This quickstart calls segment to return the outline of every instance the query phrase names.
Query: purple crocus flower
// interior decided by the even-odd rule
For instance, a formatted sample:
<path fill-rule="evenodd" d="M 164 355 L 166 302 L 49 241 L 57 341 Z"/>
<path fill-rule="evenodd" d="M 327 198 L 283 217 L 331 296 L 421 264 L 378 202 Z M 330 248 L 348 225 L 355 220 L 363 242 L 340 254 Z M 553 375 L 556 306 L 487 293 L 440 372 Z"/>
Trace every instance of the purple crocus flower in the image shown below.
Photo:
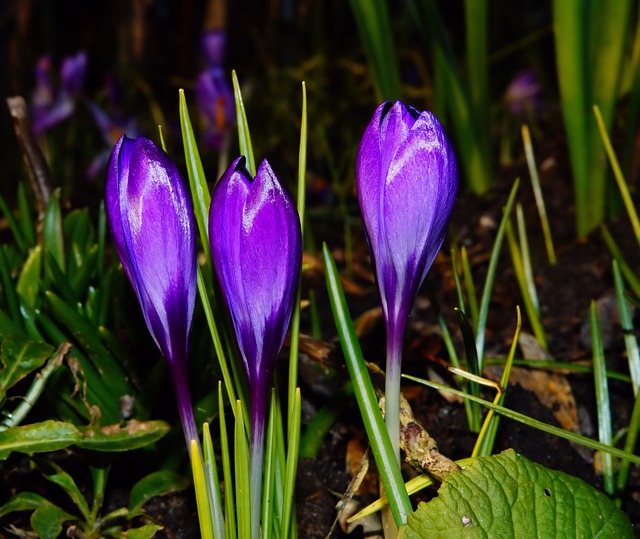
<path fill-rule="evenodd" d="M 248 378 L 251 397 L 250 406 L 251 434 L 251 489 L 253 532 L 255 538 L 259 527 L 259 503 L 261 495 L 263 442 L 268 389 L 278 354 L 282 346 L 291 316 L 301 264 L 301 229 L 298 214 L 294 205 L 266 160 L 262 161 L 254 181 L 245 166 L 245 157 L 240 157 L 234 161 L 220 179 L 213 191 L 209 217 L 209 235 L 214 266 L 226 302 L 230 311 L 240 351 Z"/>
<path fill-rule="evenodd" d="M 383 103 L 378 107 L 361 140 L 356 163 L 356 187 L 386 324 L 387 344 L 385 419 L 392 443 L 399 459 L 399 401 L 402 342 L 407 320 L 419 289 L 444 239 L 457 190 L 457 168 L 453 150 L 441 124 L 431 112 L 420 112 L 400 101 Z"/>
<path fill-rule="evenodd" d="M 539 110 L 543 107 L 541 98 L 542 90 L 539 79 L 534 71 L 530 69 L 526 69 L 521 71 L 512 79 L 507 88 L 504 95 L 504 99 L 511 113 L 517 115 L 527 112 L 531 113 Z"/>
<path fill-rule="evenodd" d="M 49 56 L 45 56 L 40 59 L 35 69 L 36 86 L 32 98 L 32 111 L 34 132 L 39 136 L 48 129 L 71 116 L 75 109 L 77 97 L 83 85 L 87 66 L 87 54 L 82 51 L 75 55 L 64 58 L 60 71 L 60 88 L 56 90 L 51 80 L 52 63 Z"/>
<path fill-rule="evenodd" d="M 219 150 L 225 147 L 235 123 L 235 106 L 233 92 L 225 76 L 222 63 L 223 61 L 226 37 L 224 32 L 220 30 L 212 30 L 203 35 L 202 47 L 205 60 L 205 69 L 198 75 L 195 88 L 198 104 L 203 118 L 205 130 L 204 134 L 205 142 L 209 147 Z"/>
<path fill-rule="evenodd" d="M 175 165 L 167 155 L 151 141 L 145 138 L 130 139 L 123 135 L 115 145 L 107 164 L 105 203 L 108 220 L 117 254 L 139 300 L 148 329 L 169 367 L 175 389 L 185 437 L 189 448 L 191 440 L 198 440 L 187 379 L 188 340 L 195 300 L 196 286 L 196 251 L 192 201 Z"/>

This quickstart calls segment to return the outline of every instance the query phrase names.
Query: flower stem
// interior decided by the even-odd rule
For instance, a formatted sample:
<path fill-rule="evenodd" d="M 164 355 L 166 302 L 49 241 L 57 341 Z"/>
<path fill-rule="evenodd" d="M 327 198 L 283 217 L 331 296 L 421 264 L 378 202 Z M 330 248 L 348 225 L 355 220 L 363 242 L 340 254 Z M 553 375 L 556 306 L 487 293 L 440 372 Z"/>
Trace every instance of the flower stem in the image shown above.
<path fill-rule="evenodd" d="M 176 365 L 171 365 L 170 368 L 181 421 L 186 442 L 191 457 L 191 441 L 196 440 L 198 449 L 200 449 L 200 443 L 189 390 L 186 369 L 182 368 L 181 362 L 176 362 Z"/>
<path fill-rule="evenodd" d="M 387 331 L 385 385 L 385 422 L 395 456 L 398 463 L 400 463 L 400 390 L 401 376 L 402 344 L 405 324 L 401 322 L 391 322 L 387 324 Z"/>
<path fill-rule="evenodd" d="M 250 487 L 252 539 L 258 539 L 260 536 L 260 523 L 262 500 L 262 489 L 264 458 L 264 437 L 266 417 L 265 413 L 267 406 L 266 392 L 259 390 L 252 395 L 250 407 L 251 433 L 250 462 Z"/>

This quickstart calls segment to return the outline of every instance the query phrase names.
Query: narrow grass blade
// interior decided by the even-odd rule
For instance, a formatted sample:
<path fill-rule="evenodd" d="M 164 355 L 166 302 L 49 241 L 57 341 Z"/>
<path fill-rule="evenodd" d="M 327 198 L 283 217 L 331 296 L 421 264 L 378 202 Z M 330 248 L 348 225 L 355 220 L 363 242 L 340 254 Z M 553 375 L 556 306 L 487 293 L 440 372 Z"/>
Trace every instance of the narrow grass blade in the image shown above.
<path fill-rule="evenodd" d="M 484 358 L 485 332 L 488 315 L 489 305 L 493 284 L 495 279 L 498 261 L 508 221 L 509 220 L 519 185 L 519 179 L 516 179 L 512 188 L 508 199 L 503 211 L 503 216 L 494 242 L 488 267 L 480 305 L 478 320 L 476 328 L 476 346 L 479 365 L 479 372 L 482 372 L 484 364 Z"/>
<path fill-rule="evenodd" d="M 289 370 L 287 399 L 288 407 L 288 419 L 287 423 L 290 429 L 293 418 L 293 408 L 298 380 L 298 361 L 300 326 L 301 275 L 298 275 L 298 285 L 290 325 L 290 341 Z M 299 215 L 304 245 L 304 230 L 306 183 L 307 135 L 307 110 L 306 85 L 302 82 L 302 105 L 300 137 L 297 190 L 297 210 Z"/>
<path fill-rule="evenodd" d="M 4 197 L 0 196 L 0 209 L 6 220 L 13 237 L 13 241 L 20 252 L 24 253 L 28 250 L 27 242 L 25 241 L 21 227 L 6 201 Z"/>
<path fill-rule="evenodd" d="M 262 539 L 269 539 L 273 536 L 274 522 L 274 501 L 271 495 L 274 489 L 276 457 L 275 453 L 276 433 L 276 417 L 275 390 L 272 390 L 267 421 L 267 427 L 265 439 L 264 470 L 264 475 L 263 486 L 261 527 Z"/>
<path fill-rule="evenodd" d="M 300 389 L 298 388 L 295 394 L 293 412 L 293 420 L 289 426 L 286 466 L 284 490 L 284 509 L 282 521 L 281 536 L 284 539 L 288 539 L 292 528 L 292 522 L 295 521 L 295 508 L 294 504 L 295 498 L 295 484 L 299 452 L 301 413 L 301 398 Z"/>
<path fill-rule="evenodd" d="M 478 318 L 478 306 L 475 286 L 466 247 L 463 245 L 460 249 L 460 256 L 465 286 L 467 294 L 467 298 L 469 309 L 469 314 L 475 331 Z"/>
<path fill-rule="evenodd" d="M 458 251 L 455 247 L 451 249 L 451 255 L 452 271 L 456 292 L 458 305 L 458 309 L 464 312 L 467 310 L 463 292 L 462 285 L 460 279 L 460 271 L 458 263 L 459 255 Z"/>
<path fill-rule="evenodd" d="M 8 313 L 13 320 L 17 322 L 21 321 L 19 299 L 12 278 L 12 273 L 6 253 L 6 248 L 4 245 L 0 245 L 0 283 L 5 306 Z"/>
<path fill-rule="evenodd" d="M 235 488 L 238 534 L 240 538 L 246 538 L 251 537 L 251 511 L 249 469 L 249 446 L 245 431 L 243 416 L 243 408 L 241 403 L 237 400 L 236 404 L 236 419 L 234 431 L 234 450 Z"/>
<path fill-rule="evenodd" d="M 635 397 L 634 405 L 626 434 L 624 446 L 624 451 L 630 453 L 634 453 L 640 431 L 640 392 L 638 392 Z M 620 497 L 626 489 L 630 472 L 631 461 L 623 460 L 620 462 L 616 485 L 617 492 Z"/>
<path fill-rule="evenodd" d="M 65 255 L 63 229 L 60 202 L 60 193 L 57 189 L 50 198 L 46 208 L 43 220 L 42 237 L 42 243 L 43 247 L 54 259 L 63 273 L 65 273 Z"/>
<path fill-rule="evenodd" d="M 474 376 L 480 376 L 477 353 L 476 350 L 473 330 L 464 312 L 459 309 L 455 309 L 464 344 L 466 360 L 467 371 Z M 480 407 L 471 401 L 465 401 L 465 408 L 469 430 L 476 433 L 480 431 L 480 421 L 481 411 Z M 467 379 L 466 384 L 469 393 L 475 396 L 479 396 L 479 387 L 477 383 Z"/>
<path fill-rule="evenodd" d="M 213 532 L 214 537 L 218 537 L 223 538 L 225 530 L 224 513 L 222 505 L 219 481 L 214 450 L 210 432 L 209 423 L 205 422 L 203 425 L 202 437 L 203 435 L 203 454 L 205 474 L 207 485 Z"/>
<path fill-rule="evenodd" d="M 612 256 L 617 262 L 621 271 L 636 297 L 640 298 L 640 278 L 627 262 L 619 247 L 610 233 L 606 225 L 601 225 L 601 231 L 602 235 Z"/>
<path fill-rule="evenodd" d="M 432 310 L 436 316 L 441 332 L 444 343 L 448 353 L 450 362 L 454 367 L 459 368 L 460 366 L 458 355 L 445 319 L 440 308 L 439 303 L 433 291 L 433 289 L 427 276 L 425 280 L 425 288 L 431 304 Z"/>
<path fill-rule="evenodd" d="M 399 527 L 406 522 L 408 513 L 413 511 L 405 489 L 401 474 L 377 401 L 347 307 L 337 268 L 326 243 L 323 247 L 323 259 L 327 284 L 332 311 L 351 378 L 365 428 L 372 447 L 372 450 L 396 525 Z"/>
<path fill-rule="evenodd" d="M 594 105 L 593 109 L 605 149 L 614 172 L 614 176 L 618 185 L 623 202 L 630 220 L 634 234 L 640 246 L 640 221 L 630 192 L 622 172 L 608 135 L 606 129 L 602 116 L 598 107 Z"/>
<path fill-rule="evenodd" d="M 624 285 L 619 266 L 616 260 L 613 260 L 612 265 L 616 298 L 621 326 L 623 331 L 625 344 L 634 393 L 634 397 L 638 395 L 640 386 L 640 353 L 637 339 L 635 335 L 630 307 L 625 295 Z"/>
<path fill-rule="evenodd" d="M 190 452 L 195 494 L 201 535 L 203 539 L 214 539 L 213 524 L 213 519 L 209 502 L 205 473 L 198 443 L 196 440 L 191 440 L 191 450 Z"/>
<path fill-rule="evenodd" d="M 454 134 L 461 157 L 460 161 L 465 170 L 471 192 L 481 194 L 487 191 L 493 183 L 491 168 L 490 138 L 488 134 L 488 125 L 482 123 L 482 119 L 478 119 L 467 88 L 463 83 L 457 64 L 456 58 L 435 0 L 409 0 L 408 7 L 428 48 L 432 50 L 435 80 L 438 91 L 436 98 L 436 106 L 441 112 L 445 110 L 450 115 Z"/>
<path fill-rule="evenodd" d="M 506 232 L 513 267 L 523 300 L 527 314 L 535 336 L 542 348 L 546 350 L 548 346 L 545 332 L 540 319 L 537 301 L 537 295 L 533 281 L 533 274 L 530 265 L 530 260 L 528 260 L 529 270 L 527 270 L 525 258 L 518 242 L 512 229 L 511 223 L 509 220 Z M 526 246 L 526 233 L 524 233 L 524 243 Z"/>
<path fill-rule="evenodd" d="M 504 407 L 436 382 L 419 378 L 409 375 L 403 375 L 404 378 L 438 390 L 447 392 L 465 399 L 469 399 L 474 401 L 489 409 L 494 410 L 503 416 L 539 430 L 582 445 L 589 448 L 610 454 L 615 457 L 627 460 L 635 464 L 640 464 L 640 455 L 636 455 L 628 451 L 624 451 L 578 434 L 543 422 L 514 411 Z"/>
<path fill-rule="evenodd" d="M 609 446 L 613 445 L 611 414 L 606 367 L 600 322 L 595 301 L 592 301 L 590 311 L 591 332 L 596 403 L 599 438 L 600 442 Z M 611 496 L 615 494 L 615 475 L 613 457 L 609 454 L 601 454 L 604 491 Z"/>
<path fill-rule="evenodd" d="M 211 256 L 208 235 L 208 216 L 211 197 L 192 126 L 185 97 L 184 90 L 179 89 L 179 107 L 181 131 L 190 189 L 194 207 L 194 212 L 205 256 L 206 264 L 210 265 Z"/>
<path fill-rule="evenodd" d="M 247 168 L 253 178 L 256 172 L 255 161 L 248 124 L 247 118 L 237 76 L 235 69 L 232 72 L 232 79 L 234 94 L 236 109 L 236 114 L 238 129 L 239 143 L 240 153 L 246 157 L 247 163 Z"/>
<path fill-rule="evenodd" d="M 547 213 L 538 173 L 530 134 L 528 126 L 524 124 L 521 129 L 526 159 L 528 167 L 537 208 L 541 223 L 545 246 L 550 265 L 555 265 L 557 261 Z"/>
<path fill-rule="evenodd" d="M 500 421 L 500 417 L 495 415 L 494 410 L 489 410 L 484 421 L 472 453 L 472 457 L 481 456 L 487 456 L 492 453 L 498 428 Z M 510 375 L 514 360 L 516 350 L 518 345 L 518 341 L 521 328 L 521 315 L 520 308 L 516 306 L 516 327 L 509 354 L 505 363 L 500 382 L 501 389 L 493 403 L 503 405 L 508 387 Z"/>
<path fill-rule="evenodd" d="M 28 246 L 36 246 L 36 220 L 30 203 L 27 195 L 24 183 L 20 182 L 18 185 L 17 202 L 19 214 L 18 219 L 20 223 L 20 229 L 25 240 Z"/>
<path fill-rule="evenodd" d="M 393 35 L 391 29 L 390 18 L 385 0 L 350 0 L 351 8 L 367 55 L 376 92 L 378 101 L 395 100 L 401 98 L 401 90 L 400 75 L 396 57 L 396 51 L 393 41 Z"/>
<path fill-rule="evenodd" d="M 221 457 L 224 485 L 225 529 L 225 539 L 237 539 L 237 526 L 235 506 L 234 487 L 234 479 L 233 479 L 229 445 L 229 440 L 226 422 L 222 392 L 222 383 L 218 382 L 218 399 Z"/>

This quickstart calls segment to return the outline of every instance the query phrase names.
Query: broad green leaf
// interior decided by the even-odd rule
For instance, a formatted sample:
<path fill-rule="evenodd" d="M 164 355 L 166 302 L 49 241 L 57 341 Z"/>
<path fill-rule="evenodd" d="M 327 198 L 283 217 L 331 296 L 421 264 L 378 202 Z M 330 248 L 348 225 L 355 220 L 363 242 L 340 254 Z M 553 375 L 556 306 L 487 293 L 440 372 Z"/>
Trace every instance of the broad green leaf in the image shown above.
<path fill-rule="evenodd" d="M 55 349 L 52 346 L 43 342 L 33 341 L 23 336 L 11 334 L 3 340 L 0 349 L 0 401 L 4 398 L 5 392 L 23 378 L 35 370 L 40 368 L 51 355 Z"/>
<path fill-rule="evenodd" d="M 137 528 L 128 530 L 123 533 L 123 538 L 130 539 L 149 539 L 155 536 L 156 532 L 162 530 L 163 528 L 162 526 L 154 524 L 149 524 Z"/>
<path fill-rule="evenodd" d="M 170 430 L 170 426 L 166 422 L 157 420 L 142 422 L 130 419 L 124 426 L 118 425 L 113 425 L 90 427 L 82 430 L 83 438 L 77 442 L 78 447 L 99 451 L 112 452 L 126 451 L 143 447 L 160 439 Z"/>
<path fill-rule="evenodd" d="M 477 459 L 462 471 L 451 474 L 444 481 L 438 492 L 438 497 L 427 503 L 421 503 L 416 511 L 409 515 L 408 523 L 399 531 L 402 539 L 439 539 L 505 537 L 516 539 L 534 537 L 610 537 L 633 538 L 634 534 L 627 518 L 608 497 L 579 479 L 532 462 L 510 449 L 501 454 Z"/>
<path fill-rule="evenodd" d="M 169 470 L 161 470 L 150 474 L 141 479 L 131 489 L 129 504 L 129 509 L 131 513 L 135 513 L 139 512 L 147 501 L 153 497 L 167 494 L 189 488 L 190 482 L 186 476 Z"/>
<path fill-rule="evenodd" d="M 0 518 L 14 511 L 23 511 L 34 510 L 50 503 L 47 499 L 33 492 L 20 492 L 14 496 L 6 503 L 0 507 Z"/>
<path fill-rule="evenodd" d="M 81 440 L 82 435 L 72 423 L 49 420 L 40 423 L 36 423 L 24 426 L 14 427 L 0 432 L 0 460 L 4 460 L 14 451 L 30 454 L 61 449 L 65 448 Z"/>
<path fill-rule="evenodd" d="M 56 539 L 62 531 L 62 524 L 66 521 L 75 520 L 75 517 L 64 512 L 61 508 L 51 504 L 47 504 L 35 510 L 30 518 L 31 526 L 41 539 Z"/>
<path fill-rule="evenodd" d="M 41 280 L 42 258 L 42 250 L 40 246 L 36 246 L 30 250 L 29 255 L 23 267 L 17 282 L 16 291 L 24 303 L 31 308 L 35 308 Z"/>
<path fill-rule="evenodd" d="M 44 461 L 38 465 L 47 479 L 62 488 L 80 511 L 84 518 L 88 520 L 90 517 L 90 510 L 87 502 L 75 481 L 67 472 L 54 462 L 50 461 Z"/>

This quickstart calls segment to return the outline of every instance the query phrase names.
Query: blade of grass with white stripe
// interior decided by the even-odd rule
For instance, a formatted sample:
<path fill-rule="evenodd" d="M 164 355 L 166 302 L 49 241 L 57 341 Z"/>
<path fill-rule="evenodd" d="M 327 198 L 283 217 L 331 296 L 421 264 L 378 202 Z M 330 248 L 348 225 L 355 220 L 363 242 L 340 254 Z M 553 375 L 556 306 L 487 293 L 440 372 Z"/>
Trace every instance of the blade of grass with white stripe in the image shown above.
<path fill-rule="evenodd" d="M 555 265 L 557 261 L 547 213 L 538 173 L 529 129 L 527 125 L 523 123 L 521 130 L 526 159 L 528 167 L 537 208 L 541 223 L 545 246 L 550 265 Z"/>
<path fill-rule="evenodd" d="M 506 204 L 503 210 L 503 216 L 496 235 L 493 246 L 481 299 L 476 332 L 476 345 L 479 368 L 479 372 L 482 372 L 484 364 L 485 331 L 489 308 L 490 299 L 497 268 L 500 253 L 508 221 L 513 207 L 520 181 L 518 177 L 515 181 Z"/>
<path fill-rule="evenodd" d="M 623 331 L 625 345 L 634 394 L 636 397 L 640 392 L 640 353 L 636 336 L 635 337 L 630 307 L 625 295 L 624 285 L 619 266 L 615 259 L 612 263 L 615 291 L 621 326 Z"/>
<path fill-rule="evenodd" d="M 456 290 L 457 299 L 458 303 L 458 307 L 461 311 L 466 312 L 466 304 L 464 300 L 464 295 L 460 279 L 460 271 L 458 262 L 459 256 L 459 251 L 454 246 L 451 250 L 452 273 Z"/>
<path fill-rule="evenodd" d="M 590 309 L 591 337 L 592 341 L 595 390 L 599 440 L 604 444 L 611 446 L 613 441 L 611 421 L 611 414 L 606 367 L 602 337 L 596 302 L 592 300 Z M 601 454 L 604 489 L 608 495 L 615 495 L 615 474 L 613 458 L 610 454 Z"/>
<path fill-rule="evenodd" d="M 527 277 L 526 262 L 523 253 L 512 229 L 511 221 L 509 220 L 506 230 L 508 243 L 514 272 L 523 300 L 528 317 L 535 336 L 539 344 L 546 350 L 548 346 L 545 333 L 539 315 L 539 311 L 537 307 L 537 294 L 535 294 L 535 285 L 532 281 L 533 277 L 531 269 Z M 533 297 L 531 291 L 532 287 L 535 295 Z"/>
<path fill-rule="evenodd" d="M 635 464 L 640 464 L 640 455 L 636 455 L 629 451 L 623 450 L 616 448 L 578 434 L 543 422 L 480 398 L 475 397 L 464 392 L 430 380 L 421 379 L 410 375 L 402 375 L 404 378 L 429 387 L 456 395 L 464 399 L 469 399 L 474 401 L 489 409 L 491 409 L 508 418 L 519 422 L 526 425 L 595 450 L 610 454 L 615 457 L 627 460 Z"/>
<path fill-rule="evenodd" d="M 236 419 L 234 429 L 234 460 L 235 482 L 235 494 L 237 521 L 237 529 L 239 538 L 247 538 L 251 537 L 251 512 L 253 508 L 251 506 L 250 487 L 249 456 L 249 445 L 246 434 L 243 417 L 243 408 L 241 402 L 236 400 Z"/>
<path fill-rule="evenodd" d="M 225 525 L 221 499 L 220 486 L 217 469 L 215 456 L 210 431 L 209 424 L 205 422 L 203 425 L 203 455 L 209 493 L 211 500 L 212 521 L 214 532 L 214 537 L 224 537 Z"/>
<path fill-rule="evenodd" d="M 399 466 L 397 462 L 364 360 L 348 309 L 337 268 L 328 247 L 323 244 L 323 260 L 328 293 L 336 326 L 362 418 L 385 491 L 395 523 L 399 527 L 406 522 L 408 513 L 412 512 L 412 507 L 406 491 Z"/>
<path fill-rule="evenodd" d="M 275 453 L 276 435 L 276 428 L 275 424 L 276 420 L 275 390 L 272 388 L 271 395 L 265 440 L 264 469 L 264 475 L 263 488 L 261 528 L 262 539 L 270 539 L 273 535 L 275 526 L 273 498 L 271 495 L 275 488 L 275 469 L 276 457 Z"/>
<path fill-rule="evenodd" d="M 234 487 L 234 481 L 232 473 L 231 460 L 229 448 L 229 440 L 224 409 L 224 405 L 222 393 L 222 383 L 218 382 L 218 404 L 219 408 L 218 413 L 220 433 L 221 457 L 224 485 L 225 527 L 225 539 L 237 539 L 237 524 L 235 508 Z"/>
<path fill-rule="evenodd" d="M 293 418 L 289 426 L 289 431 L 287 453 L 284 490 L 284 509 L 282 521 L 281 536 L 284 539 L 289 539 L 290 536 L 297 537 L 297 531 L 294 526 L 295 522 L 295 482 L 298 462 L 299 450 L 301 418 L 301 395 L 299 387 L 294 395 Z"/>

